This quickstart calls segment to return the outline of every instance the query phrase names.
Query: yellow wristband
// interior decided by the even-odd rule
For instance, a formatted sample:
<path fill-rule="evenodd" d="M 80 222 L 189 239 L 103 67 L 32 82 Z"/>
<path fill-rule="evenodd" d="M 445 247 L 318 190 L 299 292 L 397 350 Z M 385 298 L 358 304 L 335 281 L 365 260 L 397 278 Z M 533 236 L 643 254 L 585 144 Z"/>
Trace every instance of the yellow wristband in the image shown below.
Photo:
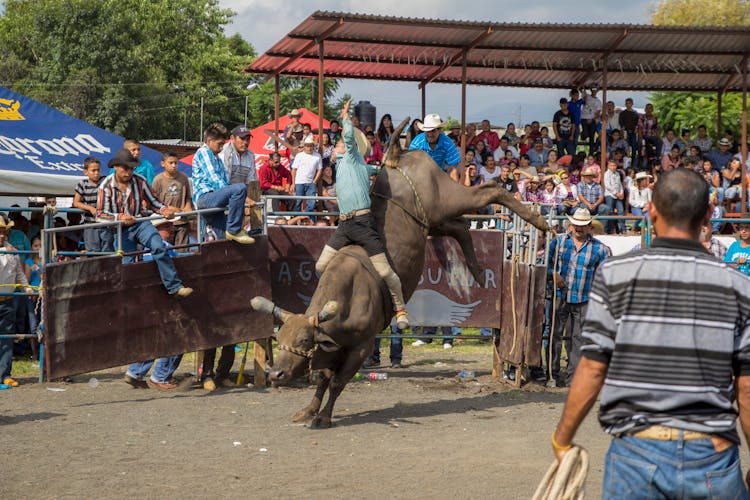
<path fill-rule="evenodd" d="M 571 449 L 572 448 L 572 444 L 570 444 L 566 446 L 562 446 L 557 443 L 555 439 L 555 433 L 554 430 L 551 436 L 551 442 L 553 446 L 554 449 L 558 451 L 566 451 Z"/>

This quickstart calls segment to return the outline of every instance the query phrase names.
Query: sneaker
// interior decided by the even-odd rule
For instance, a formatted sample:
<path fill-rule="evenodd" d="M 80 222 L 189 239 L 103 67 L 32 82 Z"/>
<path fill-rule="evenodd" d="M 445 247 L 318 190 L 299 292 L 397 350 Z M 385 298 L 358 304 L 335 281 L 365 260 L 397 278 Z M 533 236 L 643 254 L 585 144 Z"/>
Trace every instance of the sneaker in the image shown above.
<path fill-rule="evenodd" d="M 401 362 L 399 361 L 392 361 L 391 366 L 391 368 L 398 369 L 404 368 Z"/>
<path fill-rule="evenodd" d="M 213 379 L 211 378 L 206 378 L 203 382 L 203 389 L 208 392 L 211 392 L 216 390 L 216 385 Z"/>
<path fill-rule="evenodd" d="M 143 380 L 138 379 L 126 373 L 123 379 L 125 383 L 136 389 L 148 389 L 149 387 L 147 382 Z"/>
<path fill-rule="evenodd" d="M 362 368 L 370 368 L 379 367 L 380 365 L 380 360 L 372 358 L 369 358 L 363 363 Z"/>
<path fill-rule="evenodd" d="M 444 344 L 443 342 L 443 347 L 445 350 L 454 348 L 452 343 L 445 342 Z"/>
<path fill-rule="evenodd" d="M 255 239 L 248 235 L 245 230 L 241 230 L 234 234 L 227 231 L 225 232 L 225 236 L 227 240 L 235 241 L 241 244 L 251 244 L 255 243 Z"/>
<path fill-rule="evenodd" d="M 191 295 L 194 291 L 195 290 L 191 288 L 182 286 L 175 294 L 175 296 L 180 299 L 182 299 L 187 297 Z"/>
<path fill-rule="evenodd" d="M 419 339 L 411 343 L 412 346 L 417 347 L 422 346 L 427 344 L 428 343 L 424 341 Z"/>
<path fill-rule="evenodd" d="M 20 385 L 20 383 L 14 379 L 10 377 L 8 377 L 3 380 L 3 384 L 7 385 L 11 387 L 16 387 Z"/>
<path fill-rule="evenodd" d="M 402 331 L 408 329 L 410 325 L 407 314 L 405 310 L 401 310 L 396 312 L 397 328 Z"/>

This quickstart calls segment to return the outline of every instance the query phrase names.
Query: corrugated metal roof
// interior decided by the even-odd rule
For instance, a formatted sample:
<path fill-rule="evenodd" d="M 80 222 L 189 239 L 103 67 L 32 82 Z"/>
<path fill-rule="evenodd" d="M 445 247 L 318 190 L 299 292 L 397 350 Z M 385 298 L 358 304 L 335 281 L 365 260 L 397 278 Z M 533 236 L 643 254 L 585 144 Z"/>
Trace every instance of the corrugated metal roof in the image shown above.
<path fill-rule="evenodd" d="M 549 24 L 493 23 L 407 18 L 318 11 L 310 16 L 246 68 L 245 72 L 297 76 L 317 76 L 319 67 L 318 40 L 324 40 L 324 71 L 326 77 L 452 83 L 462 83 L 462 54 L 466 54 L 467 84 L 560 88 L 602 85 L 605 59 L 608 88 L 614 90 L 742 90 L 741 66 L 750 52 L 750 27 L 671 27 L 619 24 Z"/>

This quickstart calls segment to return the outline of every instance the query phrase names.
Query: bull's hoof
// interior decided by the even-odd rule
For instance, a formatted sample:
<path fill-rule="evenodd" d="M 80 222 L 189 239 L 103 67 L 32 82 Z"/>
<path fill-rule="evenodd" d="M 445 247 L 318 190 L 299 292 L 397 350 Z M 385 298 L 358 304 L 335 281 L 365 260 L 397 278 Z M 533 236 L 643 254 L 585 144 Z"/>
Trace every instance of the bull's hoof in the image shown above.
<path fill-rule="evenodd" d="M 311 421 L 310 428 L 315 429 L 327 429 L 331 427 L 331 421 L 330 417 L 325 417 L 318 415 Z"/>
<path fill-rule="evenodd" d="M 310 420 L 317 412 L 309 408 L 305 408 L 294 414 L 293 419 L 292 417 L 293 422 L 304 422 Z"/>

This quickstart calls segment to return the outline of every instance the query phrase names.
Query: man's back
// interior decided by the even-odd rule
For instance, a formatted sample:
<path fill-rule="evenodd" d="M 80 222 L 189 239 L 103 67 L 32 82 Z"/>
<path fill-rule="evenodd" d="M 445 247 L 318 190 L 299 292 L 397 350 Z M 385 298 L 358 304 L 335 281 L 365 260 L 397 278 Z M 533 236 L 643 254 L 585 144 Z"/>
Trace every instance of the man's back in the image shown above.
<path fill-rule="evenodd" d="M 584 356 L 609 365 L 601 397 L 600 420 L 607 433 L 616 434 L 653 425 L 659 425 L 719 435 L 739 443 L 735 427 L 733 375 L 750 369 L 750 331 L 739 331 L 750 317 L 750 280 L 714 258 L 696 241 L 662 238 L 655 240 L 652 248 L 608 260 L 602 266 L 593 283 L 583 335 L 586 342 L 582 349 Z"/>

